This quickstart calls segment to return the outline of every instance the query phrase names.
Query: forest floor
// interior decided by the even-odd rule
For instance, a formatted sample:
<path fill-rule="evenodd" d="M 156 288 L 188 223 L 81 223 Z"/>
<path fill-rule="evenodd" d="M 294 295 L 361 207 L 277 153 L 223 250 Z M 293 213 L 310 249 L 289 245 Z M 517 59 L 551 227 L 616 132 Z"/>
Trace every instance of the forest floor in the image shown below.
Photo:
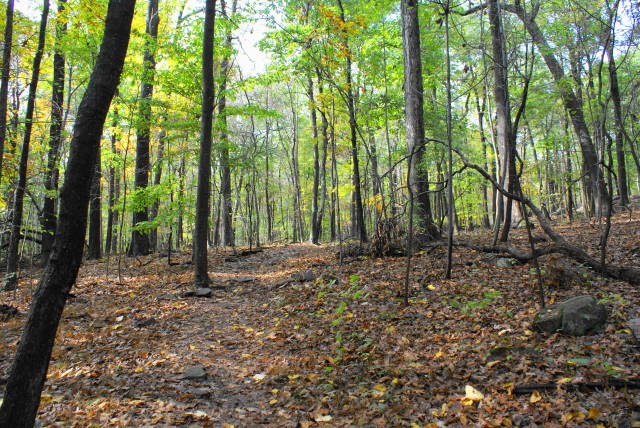
<path fill-rule="evenodd" d="M 85 264 L 64 312 L 38 417 L 44 426 L 219 426 L 223 427 L 410 426 L 617 426 L 639 404 L 640 390 L 608 387 L 581 390 L 571 385 L 605 381 L 611 376 L 629 380 L 640 374 L 640 354 L 626 323 L 640 315 L 640 288 L 601 278 L 561 258 L 542 259 L 549 302 L 591 293 L 607 305 L 611 316 L 604 332 L 583 337 L 536 333 L 530 326 L 536 310 L 535 279 L 531 264 L 499 268 L 489 255 L 458 247 L 454 253 L 453 280 L 443 280 L 447 254 L 443 247 L 418 252 L 413 260 L 412 293 L 408 307 L 401 302 L 406 258 L 349 258 L 339 266 L 335 246 L 301 244 L 270 247 L 256 254 L 233 258 L 229 251 L 213 250 L 210 255 L 211 285 L 223 287 L 209 298 L 183 297 L 193 287 L 189 253 L 175 253 L 173 267 L 157 255 L 136 259 L 123 259 L 119 270 L 116 257 Z M 3 303 L 18 307 L 23 315 L 0 322 L 0 377 L 5 379 L 39 272 L 26 270 L 19 292 L 2 295 Z M 640 266 L 640 213 L 615 217 L 609 246 L 611 263 Z M 579 222 L 557 227 L 571 240 L 596 254 L 598 228 Z M 559 388 L 519 395 L 512 392 L 517 385 L 558 382 Z M 526 250 L 525 232 L 517 229 L 513 236 L 514 245 Z M 487 244 L 491 240 L 485 232 L 463 238 Z"/>

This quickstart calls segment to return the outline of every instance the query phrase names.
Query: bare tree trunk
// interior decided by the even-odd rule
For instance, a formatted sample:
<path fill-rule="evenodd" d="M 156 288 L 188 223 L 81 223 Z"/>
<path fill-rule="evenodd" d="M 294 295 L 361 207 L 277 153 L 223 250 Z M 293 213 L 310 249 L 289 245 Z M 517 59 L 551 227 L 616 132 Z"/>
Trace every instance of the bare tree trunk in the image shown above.
<path fill-rule="evenodd" d="M 98 259 L 102 257 L 101 242 L 102 217 L 101 208 L 101 160 L 100 151 L 98 151 L 90 192 L 89 214 L 88 245 L 87 259 Z"/>
<path fill-rule="evenodd" d="M 497 0 L 488 0 L 488 11 L 492 41 L 492 48 L 494 67 L 494 95 L 496 102 L 497 130 L 497 145 L 502 148 L 502 167 L 506 188 L 513 193 L 519 194 L 519 184 L 515 166 L 516 153 L 515 138 L 513 131 L 509 96 L 507 67 L 505 43 L 500 8 Z M 510 197 L 505 202 L 505 210 L 504 221 L 500 240 L 504 242 L 508 240 L 511 225 L 513 202 Z"/>
<path fill-rule="evenodd" d="M 319 218 L 320 165 L 320 161 L 317 119 L 317 108 L 315 102 L 313 81 L 311 77 L 307 78 L 307 94 L 309 98 L 311 125 L 312 129 L 313 161 L 313 178 L 312 197 L 311 220 L 311 235 L 310 239 L 313 244 L 319 244 L 320 227 Z"/>
<path fill-rule="evenodd" d="M 352 178 L 353 183 L 354 207 L 353 223 L 356 225 L 356 229 L 352 230 L 352 234 L 359 239 L 361 244 L 368 241 L 361 192 L 361 184 L 357 140 L 357 126 L 352 76 L 352 67 L 351 52 L 349 46 L 348 34 L 345 29 L 343 43 L 346 53 L 346 98 L 349 117 L 349 122 L 352 160 L 353 165 Z M 337 0 L 338 7 L 340 12 L 340 20 L 346 24 L 344 8 L 341 0 Z"/>
<path fill-rule="evenodd" d="M 8 87 L 10 75 L 12 45 L 13 41 L 13 26 L 14 4 L 14 0 L 7 0 L 5 20 L 5 27 L 4 36 L 0 90 L 0 183 L 2 179 L 4 150 L 6 135 L 8 92 Z"/>
<path fill-rule="evenodd" d="M 23 211 L 24 207 L 24 197 L 27 187 L 27 174 L 28 162 L 37 88 L 39 78 L 41 61 L 43 56 L 45 44 L 46 31 L 49 9 L 49 0 L 44 0 L 43 5 L 43 10 L 40 23 L 38 45 L 34 58 L 31 78 L 25 115 L 25 121 L 22 148 L 20 158 L 18 180 L 15 191 L 13 202 L 11 232 L 7 256 L 7 263 L 4 288 L 6 290 L 14 290 L 17 286 L 17 276 L 19 257 L 19 245 L 21 232 Z"/>
<path fill-rule="evenodd" d="M 29 428 L 34 426 L 41 393 L 45 380 L 58 325 L 70 290 L 75 281 L 82 258 L 87 216 L 91 178 L 95 165 L 105 119 L 119 80 L 125 58 L 135 4 L 135 0 L 111 0 L 108 7 L 103 40 L 93 71 L 79 108 L 71 144 L 70 154 L 60 198 L 60 211 L 53 251 L 35 294 L 8 378 L 3 402 L 0 408 L 0 427 Z"/>
<path fill-rule="evenodd" d="M 208 253 L 209 209 L 211 162 L 214 91 L 213 66 L 213 57 L 215 22 L 215 0 L 206 0 L 205 19 L 203 34 L 202 63 L 202 106 L 200 140 L 200 151 L 198 173 L 198 181 L 196 207 L 196 219 L 193 241 L 193 254 L 195 283 L 196 287 L 206 287 L 210 281 L 208 274 Z"/>
<path fill-rule="evenodd" d="M 106 234 L 105 251 L 107 254 L 111 254 L 117 250 L 117 233 L 114 233 L 114 229 L 118 223 L 118 212 L 115 207 L 117 200 L 119 197 L 119 176 L 117 176 L 118 172 L 114 164 L 112 162 L 109 168 L 108 214 L 107 215 L 107 227 Z M 119 155 L 116 145 L 117 137 L 116 132 L 116 128 L 118 124 L 118 116 L 117 109 L 114 109 L 111 136 L 111 148 L 112 152 L 115 156 Z"/>
<path fill-rule="evenodd" d="M 159 186 L 162 178 L 162 164 L 164 155 L 166 134 L 166 130 L 163 129 L 160 133 L 158 140 L 158 144 L 157 153 L 154 170 L 155 170 L 153 182 L 153 186 Z M 151 251 L 157 251 L 159 246 L 158 239 L 158 229 L 155 225 L 150 231 L 149 235 L 150 247 Z M 160 200 L 155 200 L 152 205 L 149 211 L 149 218 L 152 222 L 158 216 L 160 204 Z"/>
<path fill-rule="evenodd" d="M 61 42 L 67 30 L 67 21 L 60 22 L 61 16 L 65 11 L 66 0 L 58 0 L 58 23 L 56 27 L 56 42 L 53 64 L 53 76 L 51 102 L 51 123 L 49 137 L 49 147 L 44 182 L 45 194 L 40 222 L 42 230 L 41 263 L 45 265 L 50 255 L 56 224 L 56 205 L 59 176 L 59 155 L 62 138 L 64 103 L 65 57 L 60 47 Z"/>
<path fill-rule="evenodd" d="M 223 235 L 223 241 L 224 245 L 233 247 L 235 243 L 233 224 L 233 210 L 231 198 L 231 172 L 228 134 L 226 105 L 227 101 L 226 93 L 230 70 L 230 63 L 228 54 L 224 54 L 220 67 L 222 77 L 219 90 L 218 117 L 220 128 L 220 153 L 221 175 L 221 191 L 223 196 L 222 211 Z M 232 47 L 232 40 L 231 27 L 228 28 L 225 40 L 225 50 L 230 50 Z M 227 15 L 225 0 L 221 0 L 222 14 Z M 237 0 L 233 0 L 231 14 L 235 13 L 237 5 Z"/>
<path fill-rule="evenodd" d="M 614 54 L 614 30 L 611 23 L 610 34 L 611 39 L 607 46 L 609 79 L 611 98 L 614 109 L 614 120 L 616 132 L 615 137 L 615 146 L 617 165 L 617 179 L 620 199 L 620 203 L 624 206 L 629 205 L 629 193 L 627 183 L 627 177 L 625 156 L 624 149 L 624 137 L 621 101 L 620 91 L 618 82 L 617 69 Z M 619 2 L 617 0 L 616 7 Z"/>
<path fill-rule="evenodd" d="M 145 47 L 144 52 L 142 82 L 139 109 L 140 122 L 137 129 L 136 156 L 135 183 L 135 191 L 143 191 L 148 187 L 150 168 L 149 154 L 150 134 L 150 128 L 152 117 L 151 101 L 153 96 L 155 72 L 155 55 L 159 21 L 158 6 L 158 0 L 148 0 Z M 149 219 L 147 205 L 134 208 L 132 238 L 129 250 L 129 255 L 147 255 L 150 251 L 149 235 L 147 231 L 142 231 L 135 229 L 139 224 L 146 223 Z"/>
<path fill-rule="evenodd" d="M 439 237 L 439 230 L 434 226 L 429 196 L 428 174 L 426 169 L 422 166 L 425 149 L 425 144 L 423 84 L 422 73 L 419 20 L 418 15 L 418 0 L 403 0 L 401 4 L 402 14 L 404 65 L 404 88 L 407 148 L 411 164 L 410 169 L 411 173 L 408 185 L 411 186 L 412 194 L 415 199 L 415 212 L 419 220 L 419 227 L 431 240 Z"/>

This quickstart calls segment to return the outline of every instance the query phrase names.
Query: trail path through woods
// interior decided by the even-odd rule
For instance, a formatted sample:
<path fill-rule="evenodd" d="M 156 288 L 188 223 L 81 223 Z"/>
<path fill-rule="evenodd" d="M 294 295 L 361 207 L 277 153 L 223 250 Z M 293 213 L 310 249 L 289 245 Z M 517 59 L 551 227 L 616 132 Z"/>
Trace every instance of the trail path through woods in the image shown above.
<path fill-rule="evenodd" d="M 543 258 L 549 287 L 547 299 L 559 300 L 581 294 L 591 294 L 604 301 L 612 314 L 604 333 L 578 338 L 532 332 L 531 324 L 536 308 L 531 265 L 497 267 L 493 257 L 467 249 L 456 249 L 453 280 L 442 280 L 447 257 L 443 248 L 418 252 L 413 269 L 413 295 L 407 308 L 401 302 L 405 258 L 349 258 L 339 267 L 334 246 L 295 245 L 271 247 L 254 254 L 235 257 L 229 251 L 211 250 L 210 261 L 213 294 L 210 298 L 182 297 L 193 287 L 189 253 L 173 255 L 174 267 L 158 256 L 127 260 L 118 277 L 116 257 L 86 264 L 67 306 L 54 351 L 39 416 L 44 425 L 77 426 L 248 426 L 298 427 L 331 426 L 613 426 L 630 417 L 639 400 L 640 391 L 606 387 L 587 391 L 561 387 L 615 378 L 630 379 L 640 373 L 640 354 L 626 322 L 640 315 L 640 290 L 623 283 L 604 280 L 562 258 Z M 640 266 L 640 215 L 616 217 L 610 245 L 612 262 Z M 25 316 L 0 321 L 0 378 L 6 377 Z M 28 271 L 17 293 L 2 295 L 3 302 L 26 312 L 38 271 Z M 575 243 L 597 242 L 597 230 L 584 223 L 560 227 Z M 515 396 L 512 392 L 516 385 L 557 382 L 560 389 Z M 566 268 L 568 285 L 559 288 L 553 271 Z M 525 250 L 524 231 L 516 231 L 513 242 Z M 467 238 L 488 243 L 486 235 Z M 595 245 L 586 247 L 595 255 Z"/>

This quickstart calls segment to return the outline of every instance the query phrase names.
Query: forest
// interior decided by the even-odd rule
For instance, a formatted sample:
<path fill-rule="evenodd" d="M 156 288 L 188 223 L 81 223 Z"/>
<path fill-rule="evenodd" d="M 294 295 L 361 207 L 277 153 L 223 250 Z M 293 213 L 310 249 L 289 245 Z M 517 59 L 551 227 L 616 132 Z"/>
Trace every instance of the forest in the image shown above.
<path fill-rule="evenodd" d="M 492 426 L 640 426 L 640 342 L 640 3 L 629 0 L 399 0 L 6 0 L 0 2 L 0 276 L 0 427 L 65 426 Z"/>

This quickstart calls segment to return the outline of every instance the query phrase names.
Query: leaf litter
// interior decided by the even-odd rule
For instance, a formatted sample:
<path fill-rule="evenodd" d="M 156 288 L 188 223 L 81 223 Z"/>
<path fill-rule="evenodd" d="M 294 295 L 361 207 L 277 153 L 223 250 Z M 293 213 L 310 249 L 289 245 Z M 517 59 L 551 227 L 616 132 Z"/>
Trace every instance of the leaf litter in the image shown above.
<path fill-rule="evenodd" d="M 408 307 L 401 305 L 405 258 L 354 258 L 338 266 L 334 246 L 294 245 L 270 247 L 243 257 L 231 257 L 231 251 L 211 250 L 209 263 L 213 289 L 211 298 L 183 297 L 193 287 L 188 252 L 173 255 L 180 262 L 168 267 L 161 258 L 128 259 L 118 276 L 116 258 L 85 263 L 63 315 L 38 416 L 45 426 L 265 426 L 292 427 L 339 426 L 616 426 L 638 403 L 638 391 L 605 387 L 587 391 L 563 389 L 562 384 L 600 381 L 609 377 L 632 378 L 640 372 L 640 356 L 626 321 L 640 314 L 640 292 L 636 288 L 587 273 L 569 286 L 547 289 L 549 302 L 589 292 L 605 303 L 611 315 L 605 332 L 581 338 L 532 332 L 530 324 L 536 312 L 533 270 L 527 264 L 498 268 L 480 252 L 456 248 L 453 280 L 444 280 L 445 249 L 417 253 L 414 259 L 412 296 Z M 609 246 L 610 260 L 639 266 L 640 219 L 616 218 Z M 25 316 L 4 320 L 0 334 L 0 377 L 5 380 Z M 596 255 L 597 231 L 583 223 L 560 227 L 573 242 L 592 243 L 585 248 Z M 8 304 L 26 312 L 38 272 L 32 272 L 17 292 L 3 296 Z M 516 385 L 557 383 L 560 387 L 520 396 L 511 393 Z M 525 233 L 516 230 L 513 243 L 526 249 Z"/>

